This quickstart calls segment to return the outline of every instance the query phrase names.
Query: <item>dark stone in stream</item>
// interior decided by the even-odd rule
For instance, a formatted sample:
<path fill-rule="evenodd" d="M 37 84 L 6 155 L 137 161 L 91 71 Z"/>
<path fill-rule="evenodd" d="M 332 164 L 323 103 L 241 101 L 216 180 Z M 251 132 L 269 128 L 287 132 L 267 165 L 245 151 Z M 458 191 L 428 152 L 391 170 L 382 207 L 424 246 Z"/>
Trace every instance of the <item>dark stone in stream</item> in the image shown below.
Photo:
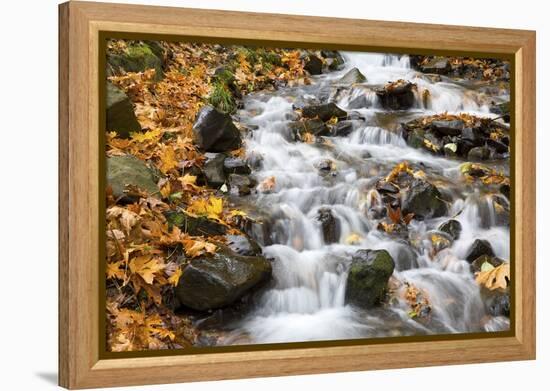
<path fill-rule="evenodd" d="M 418 268 L 418 258 L 417 254 L 412 247 L 406 244 L 402 244 L 404 245 L 399 246 L 394 254 L 395 265 L 395 269 L 398 271 L 410 270 L 411 269 Z"/>
<path fill-rule="evenodd" d="M 510 121 L 510 102 L 501 102 L 503 103 L 493 104 L 490 108 L 490 112 L 498 115 L 501 116 L 504 121 L 504 122 L 509 123 Z"/>
<path fill-rule="evenodd" d="M 469 249 L 465 257 L 466 260 L 470 263 L 474 262 L 478 258 L 483 255 L 487 255 L 493 257 L 495 256 L 493 249 L 489 241 L 482 239 L 476 239 L 472 244 Z"/>
<path fill-rule="evenodd" d="M 427 218 L 444 216 L 447 212 L 447 207 L 445 201 L 442 200 L 442 196 L 437 187 L 426 181 L 415 179 L 412 183 L 404 199 L 402 207 L 403 214 L 414 213 L 414 218 L 421 220 Z"/>
<path fill-rule="evenodd" d="M 481 161 L 489 159 L 491 155 L 491 152 L 489 148 L 485 146 L 480 146 L 482 147 L 475 147 L 469 150 L 467 157 L 468 161 Z"/>
<path fill-rule="evenodd" d="M 116 132 L 118 137 L 123 138 L 128 138 L 132 132 L 137 132 L 141 131 L 141 126 L 137 120 L 132 103 L 124 91 L 109 82 L 107 83 L 106 114 L 106 130 Z"/>
<path fill-rule="evenodd" d="M 509 150 L 507 145 L 499 141 L 488 138 L 486 141 L 487 145 L 488 146 L 494 149 L 496 152 L 501 154 L 508 153 Z"/>
<path fill-rule="evenodd" d="M 367 78 L 356 68 L 352 68 L 352 69 L 339 79 L 337 80 L 336 85 L 349 86 L 353 84 L 362 83 L 366 82 Z"/>
<path fill-rule="evenodd" d="M 386 250 L 358 250 L 352 258 L 347 280 L 345 295 L 345 299 L 346 303 L 355 305 L 364 308 L 370 308 L 378 304 L 384 297 L 388 281 L 394 270 L 395 266 L 394 260 Z"/>
<path fill-rule="evenodd" d="M 305 64 L 304 65 L 304 69 L 310 73 L 312 75 L 318 75 L 322 74 L 322 70 L 323 64 L 322 60 L 316 56 L 312 54 L 309 54 L 304 60 Z"/>
<path fill-rule="evenodd" d="M 308 132 L 314 134 L 312 135 L 321 136 L 325 136 L 330 134 L 330 131 L 326 124 L 320 119 L 311 119 L 303 122 L 304 127 L 307 133 Z"/>
<path fill-rule="evenodd" d="M 443 120 L 439 121 L 433 121 L 431 124 L 432 129 L 439 133 L 443 135 L 452 136 L 456 136 L 461 135 L 464 128 L 464 122 L 461 120 L 452 120 L 446 121 Z"/>
<path fill-rule="evenodd" d="M 224 160 L 223 165 L 223 169 L 226 175 L 233 174 L 237 174 L 248 175 L 252 172 L 250 168 L 246 161 L 240 158 L 229 157 Z"/>
<path fill-rule="evenodd" d="M 323 50 L 321 51 L 321 55 L 325 60 L 325 61 L 328 66 L 329 70 L 333 71 L 338 70 L 342 68 L 345 62 L 343 58 L 338 51 Z"/>
<path fill-rule="evenodd" d="M 510 185 L 506 184 L 504 184 L 499 187 L 499 191 L 509 200 L 510 198 Z"/>
<path fill-rule="evenodd" d="M 376 90 L 376 94 L 383 108 L 394 110 L 405 110 L 413 106 L 415 101 L 415 96 L 413 91 L 416 87 L 415 84 L 402 80 L 398 80 L 398 81 L 390 83 L 383 88 Z"/>
<path fill-rule="evenodd" d="M 493 316 L 510 316 L 510 299 L 509 292 L 495 291 L 490 291 L 484 290 L 483 295 L 484 302 L 487 312 Z"/>
<path fill-rule="evenodd" d="M 239 131 L 232 121 L 230 116 L 217 110 L 211 106 L 206 106 L 202 108 L 197 116 L 193 129 L 197 145 L 202 149 L 208 152 L 222 152 L 237 149 L 242 145 L 241 136 Z"/>
<path fill-rule="evenodd" d="M 195 258 L 188 265 L 184 267 L 183 272 L 175 289 L 176 296 L 183 305 L 198 311 L 206 311 L 225 307 L 234 303 L 250 291 L 258 287 L 271 278 L 272 270 L 271 263 L 263 256 L 244 256 L 236 255 L 227 249 L 219 248 L 214 255 Z"/>
<path fill-rule="evenodd" d="M 223 185 L 226 181 L 226 173 L 224 169 L 224 163 L 227 157 L 224 153 L 206 153 L 205 155 L 206 159 L 202 169 L 203 174 L 206 180 L 207 186 L 214 188 L 218 188 Z"/>
<path fill-rule="evenodd" d="M 245 235 L 225 235 L 226 243 L 227 247 L 237 255 L 248 256 L 257 256 L 262 254 L 262 250 L 258 243 L 249 237 Z"/>
<path fill-rule="evenodd" d="M 357 109 L 368 108 L 369 106 L 368 101 L 365 95 L 360 95 L 354 98 L 355 99 L 350 100 L 347 106 L 350 109 Z"/>
<path fill-rule="evenodd" d="M 255 187 L 256 183 L 253 179 L 248 176 L 244 175 L 236 174 L 229 174 L 228 181 L 231 192 L 238 195 L 248 195 L 251 193 L 251 189 Z"/>
<path fill-rule="evenodd" d="M 336 136 L 343 137 L 347 136 L 354 130 L 356 125 L 357 125 L 361 122 L 360 121 L 354 120 L 345 120 L 337 122 L 335 125 L 332 126 L 331 131 L 331 135 Z"/>
<path fill-rule="evenodd" d="M 480 272 L 483 264 L 488 263 L 494 267 L 497 267 L 501 265 L 501 264 L 505 262 L 501 259 L 493 256 L 485 255 L 481 255 L 481 256 L 475 259 L 471 264 L 471 271 L 474 273 Z"/>
<path fill-rule="evenodd" d="M 330 209 L 326 208 L 322 208 L 318 210 L 317 219 L 320 223 L 324 241 L 327 244 L 335 243 L 339 241 L 340 235 L 340 225 L 339 220 L 335 218 Z"/>
<path fill-rule="evenodd" d="M 384 180 L 379 180 L 381 181 L 377 182 L 376 187 L 377 191 L 381 193 L 392 193 L 394 194 L 399 193 L 400 190 L 399 187 L 392 183 Z"/>
<path fill-rule="evenodd" d="M 328 121 L 333 117 L 340 118 L 344 118 L 347 116 L 347 112 L 341 109 L 334 103 L 330 102 L 331 103 L 324 104 L 307 106 L 302 109 L 302 113 L 303 117 L 308 118 L 318 118 L 324 121 Z"/>
<path fill-rule="evenodd" d="M 447 233 L 453 240 L 457 240 L 459 237 L 462 230 L 462 227 L 459 221 L 452 219 L 441 224 L 438 228 L 439 231 Z"/>

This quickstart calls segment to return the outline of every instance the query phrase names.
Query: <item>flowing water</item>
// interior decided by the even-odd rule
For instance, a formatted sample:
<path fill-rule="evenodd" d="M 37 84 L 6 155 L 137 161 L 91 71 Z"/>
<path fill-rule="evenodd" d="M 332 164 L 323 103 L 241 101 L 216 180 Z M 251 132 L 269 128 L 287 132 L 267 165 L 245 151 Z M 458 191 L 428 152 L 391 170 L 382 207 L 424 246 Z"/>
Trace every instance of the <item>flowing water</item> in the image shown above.
<path fill-rule="evenodd" d="M 461 161 L 432 155 L 425 151 L 407 146 L 398 130 L 399 123 L 421 116 L 444 112 L 455 113 L 465 112 L 490 117 L 487 91 L 467 82 L 432 78 L 411 69 L 408 57 L 367 53 L 344 53 L 346 69 L 314 78 L 312 85 L 286 88 L 249 96 L 239 114 L 239 120 L 254 129 L 245 141 L 248 158 L 262 160 L 252 173 L 259 183 L 270 177 L 276 177 L 273 192 L 252 194 L 244 201 L 254 205 L 273 221 L 267 236 L 257 235 L 266 256 L 273 259 L 274 283 L 257 297 L 253 308 L 244 319 L 234 326 L 225 343 L 266 343 L 502 330 L 509 327 L 508 318 L 487 316 L 478 287 L 464 257 L 473 239 L 484 238 L 491 243 L 498 258 L 509 259 L 509 228 L 496 220 L 492 196 L 475 189 L 467 190 L 457 185 Z M 383 206 L 374 185 L 379 178 L 388 174 L 394 165 L 405 160 L 422 165 L 429 181 L 435 182 L 455 199 L 447 216 L 423 221 L 411 221 L 408 237 L 419 243 L 415 249 L 404 241 L 376 230 L 379 221 L 372 211 Z M 395 298 L 390 304 L 371 310 L 364 310 L 345 304 L 344 295 L 350 257 L 357 249 L 387 249 L 397 264 L 392 280 L 397 283 Z M 330 137 L 330 143 L 309 144 L 291 139 L 288 122 L 296 119 L 293 103 L 331 100 L 347 111 L 349 102 L 359 95 L 365 95 L 371 107 L 356 110 L 364 119 L 347 137 Z M 418 85 L 415 107 L 406 111 L 392 112 L 381 109 L 372 88 L 398 79 L 410 80 Z M 431 256 L 431 243 L 426 236 L 441 223 L 456 215 L 462 226 L 461 236 L 451 247 Z M 420 322 L 409 317 L 410 309 L 402 294 L 405 282 L 412 283 L 428 296 L 432 309 L 430 322 Z M 320 208 L 329 208 L 340 224 L 339 243 L 325 244 L 317 213 Z M 369 79 L 364 85 L 335 89 L 334 81 L 355 66 Z M 321 175 L 317 165 L 328 158 L 334 162 L 336 175 Z M 425 103 L 422 98 L 423 90 L 429 90 L 431 98 Z M 507 161 L 499 163 L 499 169 L 508 170 Z M 355 235 L 357 242 L 347 245 L 350 235 Z M 499 98 L 506 98 L 507 91 L 499 91 Z"/>

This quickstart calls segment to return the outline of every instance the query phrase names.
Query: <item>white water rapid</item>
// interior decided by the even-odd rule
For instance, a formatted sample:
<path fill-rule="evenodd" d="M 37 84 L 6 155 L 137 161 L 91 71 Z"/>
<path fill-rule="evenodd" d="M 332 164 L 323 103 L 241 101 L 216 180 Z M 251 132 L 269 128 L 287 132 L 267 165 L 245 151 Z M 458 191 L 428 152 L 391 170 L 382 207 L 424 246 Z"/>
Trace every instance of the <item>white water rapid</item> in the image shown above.
<path fill-rule="evenodd" d="M 238 112 L 240 121 L 253 129 L 245 142 L 248 158 L 261 158 L 261 162 L 252 172 L 258 184 L 270 177 L 276 178 L 273 192 L 252 194 L 245 200 L 272 218 L 267 238 L 258 237 L 266 257 L 273 259 L 274 282 L 260 293 L 248 315 L 234 326 L 225 343 L 268 343 L 447 333 L 456 333 L 503 330 L 509 327 L 508 318 L 487 315 L 469 263 L 464 260 L 467 249 L 476 238 L 488 239 L 499 258 L 509 259 L 509 226 L 497 224 L 492 198 L 473 189 L 455 189 L 449 213 L 443 217 L 411 222 L 408 235 L 419 244 L 414 248 L 403 240 L 392 237 L 376 229 L 379 220 L 370 212 L 380 207 L 380 197 L 373 185 L 398 163 L 404 161 L 422 164 L 428 177 L 453 188 L 457 181 L 461 161 L 432 155 L 423 150 L 409 147 L 398 132 L 399 124 L 421 116 L 444 112 L 455 113 L 465 112 L 482 116 L 490 116 L 487 96 L 482 92 L 446 78 L 435 79 L 412 70 L 407 56 L 345 52 L 345 69 L 314 78 L 312 85 L 281 88 L 277 91 L 254 94 L 246 98 L 244 108 Z M 364 310 L 345 304 L 345 288 L 350 256 L 359 249 L 386 249 L 395 261 L 396 267 L 391 281 L 397 282 L 395 300 L 379 308 Z M 299 100 L 320 99 L 326 96 L 344 110 L 350 111 L 348 103 L 363 93 L 372 106 L 356 110 L 364 119 L 348 136 L 330 137 L 327 144 L 293 141 L 288 125 L 296 116 L 292 106 Z M 418 85 L 415 107 L 405 112 L 391 112 L 381 108 L 371 88 L 398 79 L 408 80 Z M 431 243 L 425 236 L 443 222 L 454 217 L 462 224 L 462 234 L 451 246 L 431 256 Z M 431 321 L 427 324 L 411 318 L 408 305 L 402 294 L 405 281 L 424 291 L 431 305 Z M 329 209 L 340 225 L 339 240 L 331 244 L 325 243 L 321 226 L 317 218 L 319 209 Z M 331 84 L 354 66 L 367 77 L 368 82 L 336 94 Z M 335 165 L 334 175 L 320 174 L 319 165 L 328 159 Z M 424 89 L 429 91 L 430 99 L 424 103 L 422 96 Z"/>

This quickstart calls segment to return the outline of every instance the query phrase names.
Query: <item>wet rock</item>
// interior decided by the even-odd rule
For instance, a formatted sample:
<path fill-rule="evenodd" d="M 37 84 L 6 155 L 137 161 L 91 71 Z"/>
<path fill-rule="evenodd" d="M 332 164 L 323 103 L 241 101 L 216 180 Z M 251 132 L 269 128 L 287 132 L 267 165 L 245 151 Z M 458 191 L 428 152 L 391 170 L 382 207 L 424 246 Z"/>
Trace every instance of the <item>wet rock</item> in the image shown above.
<path fill-rule="evenodd" d="M 473 273 L 475 273 L 480 272 L 484 263 L 487 263 L 494 267 L 497 267 L 501 265 L 501 264 L 505 262 L 501 259 L 493 256 L 485 255 L 481 255 L 481 256 L 475 259 L 471 264 L 471 269 Z"/>
<path fill-rule="evenodd" d="M 340 237 L 340 225 L 339 220 L 335 218 L 330 209 L 326 208 L 322 208 L 318 210 L 317 219 L 320 223 L 324 241 L 326 244 L 337 243 Z"/>
<path fill-rule="evenodd" d="M 225 235 L 226 243 L 227 247 L 237 255 L 248 256 L 257 256 L 262 254 L 262 250 L 258 243 L 249 237 L 245 235 Z"/>
<path fill-rule="evenodd" d="M 442 250 L 451 247 L 452 243 L 452 238 L 448 234 L 441 232 L 431 232 L 428 236 L 432 246 L 433 254 L 436 254 Z"/>
<path fill-rule="evenodd" d="M 438 228 L 439 231 L 446 233 L 454 240 L 457 240 L 460 236 L 462 229 L 462 227 L 459 221 L 452 219 L 441 224 Z"/>
<path fill-rule="evenodd" d="M 487 142 L 487 146 L 488 146 L 495 150 L 496 152 L 501 154 L 508 153 L 509 149 L 507 145 L 499 141 L 488 138 L 486 142 Z"/>
<path fill-rule="evenodd" d="M 144 42 L 134 44 L 130 44 L 124 52 L 119 54 L 107 54 L 107 75 L 109 76 L 122 74 L 128 72 L 143 72 L 150 69 L 155 69 L 155 80 L 160 80 L 163 76 L 163 49 L 159 44 L 153 41 L 148 41 L 148 43 Z"/>
<path fill-rule="evenodd" d="M 381 193 L 390 193 L 394 194 L 399 193 L 400 190 L 398 186 L 390 182 L 388 182 L 384 180 L 379 180 L 381 181 L 377 182 L 376 187 L 377 191 Z"/>
<path fill-rule="evenodd" d="M 324 58 L 329 70 L 333 71 L 338 70 L 342 68 L 345 62 L 343 58 L 338 51 L 321 50 L 321 56 Z"/>
<path fill-rule="evenodd" d="M 344 137 L 347 136 L 355 129 L 356 125 L 360 123 L 360 121 L 354 120 L 345 120 L 337 122 L 332 128 L 331 131 L 331 135 L 340 137 Z"/>
<path fill-rule="evenodd" d="M 456 136 L 461 135 L 464 128 L 464 122 L 460 120 L 442 120 L 440 121 L 433 121 L 431 124 L 432 129 L 442 135 L 452 136 Z"/>
<path fill-rule="evenodd" d="M 407 244 L 402 244 L 404 245 L 399 246 L 396 252 L 392 253 L 395 261 L 395 270 L 400 271 L 409 270 L 418 267 L 418 257 L 416 252 Z"/>
<path fill-rule="evenodd" d="M 420 66 L 420 71 L 424 73 L 433 73 L 443 75 L 449 74 L 452 70 L 452 67 L 447 57 L 435 57 L 424 64 Z"/>
<path fill-rule="evenodd" d="M 350 109 L 357 109 L 368 108 L 369 104 L 367 99 L 365 95 L 360 95 L 350 100 L 347 106 Z"/>
<path fill-rule="evenodd" d="M 447 206 L 440 193 L 437 187 L 426 181 L 415 179 L 412 183 L 409 190 L 406 194 L 402 206 L 403 214 L 414 213 L 414 218 L 419 219 L 423 219 L 433 217 L 440 217 L 446 214 L 447 210 Z"/>
<path fill-rule="evenodd" d="M 363 83 L 367 81 L 367 78 L 356 68 L 352 68 L 352 69 L 339 79 L 338 80 L 335 84 L 340 85 L 347 86 L 358 83 Z"/>
<path fill-rule="evenodd" d="M 510 297 L 508 292 L 492 291 L 494 292 L 485 292 L 484 302 L 488 313 L 494 316 L 510 316 Z"/>
<path fill-rule="evenodd" d="M 203 216 L 197 216 L 199 217 L 192 216 L 182 211 L 172 210 L 164 212 L 169 227 L 176 226 L 183 232 L 195 236 L 211 236 L 224 235 L 227 231 L 227 227 L 215 221 Z"/>
<path fill-rule="evenodd" d="M 217 110 L 211 106 L 205 106 L 200 111 L 196 119 L 193 129 L 197 145 L 204 150 L 208 152 L 223 152 L 236 149 L 240 147 L 242 142 L 240 132 L 233 123 L 230 116 Z"/>
<path fill-rule="evenodd" d="M 493 257 L 495 256 L 493 249 L 489 241 L 482 239 L 476 239 L 472 244 L 469 249 L 465 257 L 466 260 L 470 263 L 474 262 L 478 258 L 483 255 L 487 255 Z"/>
<path fill-rule="evenodd" d="M 499 191 L 509 200 L 510 198 L 510 185 L 506 184 L 504 184 L 499 187 Z"/>
<path fill-rule="evenodd" d="M 118 137 L 124 138 L 128 138 L 132 132 L 137 132 L 141 131 L 141 127 L 135 115 L 133 104 L 123 90 L 122 90 L 109 82 L 107 83 L 106 126 L 106 130 L 116 132 Z"/>
<path fill-rule="evenodd" d="M 345 296 L 346 303 L 355 305 L 364 308 L 369 308 L 374 306 L 380 302 L 384 297 L 388 281 L 394 271 L 395 265 L 394 260 L 386 250 L 358 250 L 352 257 L 350 269 L 348 275 Z"/>
<path fill-rule="evenodd" d="M 312 54 L 309 54 L 304 60 L 304 69 L 310 73 L 312 75 L 317 75 L 322 74 L 323 63 L 321 59 L 316 56 Z"/>
<path fill-rule="evenodd" d="M 481 146 L 483 147 L 475 147 L 469 150 L 467 157 L 468 161 L 481 161 L 486 160 L 490 158 L 491 152 L 489 148 L 485 146 Z"/>
<path fill-rule="evenodd" d="M 490 108 L 490 112 L 498 115 L 501 116 L 504 121 L 504 122 L 509 123 L 510 121 L 510 102 L 502 102 L 504 103 L 493 104 Z"/>
<path fill-rule="evenodd" d="M 224 169 L 224 163 L 227 158 L 226 154 L 220 153 L 205 153 L 206 158 L 202 170 L 204 176 L 206 180 L 206 184 L 210 187 L 214 188 L 218 188 L 223 185 L 226 181 L 226 173 Z"/>
<path fill-rule="evenodd" d="M 175 290 L 176 295 L 182 304 L 195 310 L 204 311 L 225 307 L 234 303 L 248 292 L 264 283 L 271 278 L 272 270 L 270 262 L 266 258 L 259 256 L 243 256 L 237 255 L 227 250 L 219 250 L 214 256 L 194 258 L 184 269 Z"/>
<path fill-rule="evenodd" d="M 305 131 L 317 136 L 325 136 L 330 134 L 330 130 L 324 122 L 320 119 L 311 119 L 303 122 L 303 125 L 305 129 Z"/>
<path fill-rule="evenodd" d="M 226 175 L 233 174 L 249 175 L 251 173 L 251 169 L 244 159 L 232 157 L 229 157 L 224 160 L 223 165 L 223 169 Z"/>
<path fill-rule="evenodd" d="M 347 116 L 347 112 L 341 109 L 334 103 L 330 102 L 331 103 L 324 104 L 307 106 L 302 109 L 302 113 L 303 117 L 308 118 L 318 118 L 323 121 L 328 121 L 333 117 L 340 118 L 344 118 Z"/>
<path fill-rule="evenodd" d="M 251 178 L 249 176 L 237 174 L 229 174 L 228 181 L 231 192 L 238 195 L 249 195 L 252 189 L 256 186 L 256 182 Z"/>
<path fill-rule="evenodd" d="M 376 94 L 382 106 L 387 109 L 396 110 L 405 110 L 413 106 L 415 101 L 414 88 L 415 90 L 417 85 L 404 80 L 398 80 L 398 81 L 390 83 L 383 88 L 376 90 Z"/>
<path fill-rule="evenodd" d="M 108 157 L 106 161 L 107 175 L 107 184 L 112 190 L 113 197 L 117 199 L 121 198 L 125 201 L 134 201 L 138 198 L 137 194 L 132 194 L 132 191 L 127 187 L 136 187 L 154 197 L 159 197 L 159 189 L 156 183 L 156 178 L 154 173 L 144 162 L 132 155 L 118 156 Z M 124 192 L 128 189 L 131 191 Z"/>

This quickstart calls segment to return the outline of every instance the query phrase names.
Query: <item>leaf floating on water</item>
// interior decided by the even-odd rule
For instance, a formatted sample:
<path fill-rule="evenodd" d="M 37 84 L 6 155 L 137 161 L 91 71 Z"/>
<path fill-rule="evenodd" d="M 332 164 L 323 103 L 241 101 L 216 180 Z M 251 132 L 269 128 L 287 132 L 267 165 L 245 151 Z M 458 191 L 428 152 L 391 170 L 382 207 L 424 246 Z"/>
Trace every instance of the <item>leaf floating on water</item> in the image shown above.
<path fill-rule="evenodd" d="M 509 263 L 503 263 L 498 267 L 477 273 L 476 278 L 476 282 L 490 290 L 503 289 L 507 289 L 510 279 L 510 267 Z"/>
<path fill-rule="evenodd" d="M 351 245 L 355 245 L 360 243 L 362 238 L 361 237 L 360 235 L 356 233 L 351 233 L 345 240 L 346 244 Z"/>

